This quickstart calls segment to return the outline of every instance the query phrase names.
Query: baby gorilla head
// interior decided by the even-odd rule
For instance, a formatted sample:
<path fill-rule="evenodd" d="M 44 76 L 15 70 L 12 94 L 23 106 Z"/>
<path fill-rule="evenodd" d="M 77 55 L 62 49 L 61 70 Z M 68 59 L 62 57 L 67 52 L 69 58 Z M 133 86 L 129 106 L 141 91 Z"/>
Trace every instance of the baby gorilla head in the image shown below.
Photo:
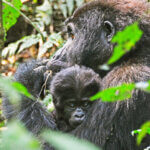
<path fill-rule="evenodd" d="M 56 74 L 52 80 L 50 90 L 53 97 L 53 100 L 55 108 L 55 116 L 57 124 L 59 129 L 64 131 L 68 131 L 73 129 L 80 125 L 86 117 L 88 110 L 91 106 L 93 102 L 90 101 L 89 98 L 100 90 L 100 86 L 101 82 L 99 75 L 97 74 L 92 70 L 88 68 L 82 67 L 80 67 L 76 65 L 76 66 L 71 67 L 63 70 Z"/>

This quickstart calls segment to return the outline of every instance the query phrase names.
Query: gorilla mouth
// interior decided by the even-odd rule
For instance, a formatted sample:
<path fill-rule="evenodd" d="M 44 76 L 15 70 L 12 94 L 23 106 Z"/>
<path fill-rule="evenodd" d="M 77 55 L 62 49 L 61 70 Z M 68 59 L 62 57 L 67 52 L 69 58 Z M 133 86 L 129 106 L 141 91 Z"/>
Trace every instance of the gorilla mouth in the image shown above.
<path fill-rule="evenodd" d="M 74 128 L 75 128 L 82 123 L 85 117 L 84 116 L 81 118 L 74 118 L 69 120 L 70 125 Z"/>

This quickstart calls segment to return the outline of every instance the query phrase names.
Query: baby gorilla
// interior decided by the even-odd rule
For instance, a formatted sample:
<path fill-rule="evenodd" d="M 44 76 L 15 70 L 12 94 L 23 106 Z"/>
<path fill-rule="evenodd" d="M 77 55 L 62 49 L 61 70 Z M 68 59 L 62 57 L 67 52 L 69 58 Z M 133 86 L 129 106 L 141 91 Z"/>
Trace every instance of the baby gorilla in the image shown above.
<path fill-rule="evenodd" d="M 58 129 L 62 131 L 67 132 L 74 129 L 83 122 L 86 118 L 88 111 L 93 103 L 94 102 L 90 101 L 90 97 L 97 93 L 100 89 L 101 81 L 99 75 L 97 74 L 91 69 L 83 67 L 80 67 L 76 65 L 76 66 L 71 67 L 63 70 L 56 74 L 53 79 L 51 83 L 50 90 L 52 95 L 55 108 L 54 115 Z"/>

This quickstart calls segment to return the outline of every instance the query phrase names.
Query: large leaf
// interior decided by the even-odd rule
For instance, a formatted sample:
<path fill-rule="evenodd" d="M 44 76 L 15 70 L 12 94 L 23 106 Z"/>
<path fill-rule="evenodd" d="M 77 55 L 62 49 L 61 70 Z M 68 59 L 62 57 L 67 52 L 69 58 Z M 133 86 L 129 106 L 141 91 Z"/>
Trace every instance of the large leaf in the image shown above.
<path fill-rule="evenodd" d="M 122 31 L 117 32 L 117 33 L 114 37 L 113 36 L 112 43 L 117 43 L 116 47 L 115 45 L 114 51 L 112 57 L 108 60 L 108 64 L 111 64 L 115 62 L 119 59 L 125 54 L 129 51 L 135 46 L 136 42 L 140 39 L 142 35 L 142 31 L 139 29 L 138 24 L 136 21 L 135 23 L 129 26 L 128 26 Z"/>
<path fill-rule="evenodd" d="M 24 95 L 29 98 L 34 99 L 34 97 L 28 92 L 27 88 L 20 83 L 18 82 L 12 82 L 12 87 L 16 89 L 15 90 L 19 93 Z"/>
<path fill-rule="evenodd" d="M 9 99 L 11 99 L 11 102 L 15 103 L 21 99 L 20 94 L 16 91 L 18 90 L 14 90 L 16 89 L 12 86 L 12 81 L 10 79 L 6 78 L 0 77 L 0 91 L 4 93 L 4 94 L 8 96 Z"/>
<path fill-rule="evenodd" d="M 14 55 L 15 53 L 19 53 L 23 51 L 23 50 L 32 46 L 33 45 L 37 44 L 39 41 L 41 37 L 38 33 L 37 35 L 35 35 L 27 36 L 16 42 L 10 44 L 2 50 L 2 57 L 4 57 L 4 58 L 8 56 Z"/>
<path fill-rule="evenodd" d="M 20 123 L 16 121 L 17 122 L 14 122 L 8 125 L 8 129 L 7 130 L 2 132 L 1 138 L 1 142 L 0 149 L 3 150 L 40 150 L 40 145 L 38 141 L 31 135 L 32 134 L 28 132 Z"/>
<path fill-rule="evenodd" d="M 45 131 L 42 135 L 44 139 L 54 146 L 57 150 L 101 150 L 94 145 L 86 141 L 82 140 L 80 140 L 70 135 L 60 133 L 52 131 Z"/>
<path fill-rule="evenodd" d="M 8 5 L 4 3 L 3 4 L 3 9 L 4 7 L 3 12 L 3 17 L 2 15 L 3 19 L 3 24 L 5 31 L 8 31 L 10 27 L 14 25 L 17 21 L 17 19 L 20 15 L 18 11 L 15 10 L 15 9 Z M 20 10 L 22 5 L 21 1 L 19 0 L 7 0 L 8 2 L 12 2 L 11 3 L 16 9 Z"/>
<path fill-rule="evenodd" d="M 131 83 L 129 84 L 127 84 L 123 83 L 125 84 L 120 85 L 122 86 L 112 87 L 105 89 L 104 90 L 99 92 L 95 95 L 91 97 L 92 102 L 94 100 L 101 99 L 101 101 L 108 102 L 112 102 L 120 100 L 120 101 L 123 100 L 131 98 L 132 94 L 133 89 L 134 91 L 135 85 Z"/>
<path fill-rule="evenodd" d="M 16 103 L 21 99 L 21 95 L 19 94 L 22 94 L 32 99 L 34 99 L 34 97 L 30 95 L 32 94 L 28 93 L 27 89 L 21 84 L 17 82 L 13 82 L 8 78 L 0 77 L 0 91 L 1 91 L 10 99 L 12 103 Z"/>
<path fill-rule="evenodd" d="M 54 33 L 49 36 L 47 41 L 40 47 L 38 55 L 38 58 L 42 57 L 44 53 L 46 53 L 49 49 L 53 47 L 53 45 L 57 46 L 59 49 L 63 44 L 64 42 L 60 34 L 61 33 Z"/>
<path fill-rule="evenodd" d="M 141 128 L 141 133 L 140 131 L 137 137 L 137 143 L 139 146 L 141 142 L 146 135 L 147 134 L 149 134 L 150 136 L 150 121 L 145 123 L 144 123 Z"/>

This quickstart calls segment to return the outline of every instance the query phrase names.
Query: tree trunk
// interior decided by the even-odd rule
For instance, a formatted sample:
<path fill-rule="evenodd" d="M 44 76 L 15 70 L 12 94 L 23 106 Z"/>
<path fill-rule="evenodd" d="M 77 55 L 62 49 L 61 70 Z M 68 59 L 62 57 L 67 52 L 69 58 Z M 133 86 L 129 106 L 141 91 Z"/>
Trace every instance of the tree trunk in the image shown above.
<path fill-rule="evenodd" d="M 2 50 L 2 49 L 4 45 L 4 34 L 3 25 L 2 12 L 2 0 L 0 0 L 0 55 Z M 1 55 L 0 57 L 1 59 Z"/>

